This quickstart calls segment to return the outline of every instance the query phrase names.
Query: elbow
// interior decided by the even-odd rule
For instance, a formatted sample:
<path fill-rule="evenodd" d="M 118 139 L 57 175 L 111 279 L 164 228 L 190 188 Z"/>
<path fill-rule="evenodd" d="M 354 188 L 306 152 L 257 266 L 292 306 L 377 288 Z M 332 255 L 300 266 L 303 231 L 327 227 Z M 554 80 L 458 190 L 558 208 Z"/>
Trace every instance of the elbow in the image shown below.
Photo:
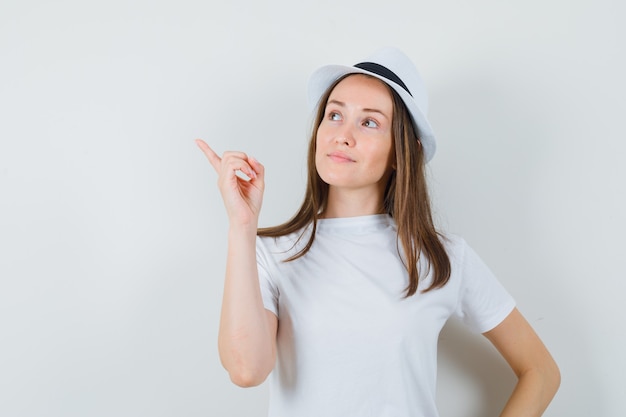
<path fill-rule="evenodd" d="M 250 349 L 251 343 L 235 343 L 234 346 L 223 343 L 219 343 L 219 347 L 220 359 L 223 367 L 227 371 L 232 382 L 236 385 L 243 388 L 254 387 L 263 383 L 271 372 L 275 364 L 275 347 L 271 345 L 264 349 L 262 345 L 255 345 L 255 349 Z"/>
<path fill-rule="evenodd" d="M 560 386 L 561 380 L 561 375 L 560 370 L 554 359 L 550 356 L 539 369 L 542 376 L 544 389 L 549 394 L 551 399 L 555 395 L 558 390 Z"/>
<path fill-rule="evenodd" d="M 249 369 L 238 369 L 236 370 L 228 370 L 229 376 L 232 382 L 236 385 L 243 388 L 248 388 L 257 386 L 263 383 L 266 379 L 270 372 L 264 372 L 257 370 L 257 371 Z"/>
<path fill-rule="evenodd" d="M 551 359 L 539 366 L 530 369 L 517 375 L 521 383 L 522 379 L 526 383 L 534 385 L 541 393 L 543 400 L 542 402 L 547 406 L 555 396 L 559 388 L 561 381 L 561 375 L 557 364 Z"/>
<path fill-rule="evenodd" d="M 549 371 L 545 374 L 549 375 L 546 377 L 547 383 L 551 391 L 553 396 L 555 395 L 559 388 L 561 383 L 561 375 L 560 370 L 556 362 L 552 361 L 549 368 Z"/>
<path fill-rule="evenodd" d="M 243 388 L 255 387 L 263 383 L 267 378 L 273 368 L 273 361 L 267 362 L 258 358 L 254 360 L 243 360 L 243 358 L 237 356 L 235 357 L 229 357 L 227 361 L 223 356 L 222 359 L 222 364 L 228 373 L 231 381 L 236 385 Z"/>

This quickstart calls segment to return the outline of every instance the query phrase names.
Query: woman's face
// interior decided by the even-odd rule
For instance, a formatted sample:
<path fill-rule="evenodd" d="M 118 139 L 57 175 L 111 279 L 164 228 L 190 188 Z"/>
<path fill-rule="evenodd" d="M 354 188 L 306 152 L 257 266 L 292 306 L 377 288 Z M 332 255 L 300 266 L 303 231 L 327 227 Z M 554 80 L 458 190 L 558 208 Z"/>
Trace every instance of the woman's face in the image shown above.
<path fill-rule="evenodd" d="M 393 162 L 392 119 L 393 115 L 393 104 L 391 96 L 386 85 L 377 79 L 360 74 L 349 76 L 341 81 L 332 91 L 326 104 L 324 116 L 317 130 L 315 162 L 318 173 L 324 182 L 333 187 L 355 190 L 362 190 L 380 193 L 381 199 L 389 176 Z"/>

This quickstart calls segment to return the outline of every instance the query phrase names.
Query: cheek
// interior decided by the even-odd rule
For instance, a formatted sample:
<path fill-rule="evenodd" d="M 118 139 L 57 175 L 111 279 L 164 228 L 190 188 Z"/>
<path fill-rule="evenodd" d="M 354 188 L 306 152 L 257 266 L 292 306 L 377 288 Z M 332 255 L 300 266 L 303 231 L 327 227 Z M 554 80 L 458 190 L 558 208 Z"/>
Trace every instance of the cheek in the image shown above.
<path fill-rule="evenodd" d="M 321 123 L 318 127 L 316 133 L 316 143 L 318 144 L 324 140 L 328 135 L 327 133 L 327 129 L 324 127 L 324 123 Z"/>
<path fill-rule="evenodd" d="M 383 164 L 387 166 L 391 166 L 395 160 L 395 156 L 393 152 L 393 147 L 389 145 L 385 146 L 381 146 L 374 152 L 378 155 L 377 159 L 378 163 Z"/>
<path fill-rule="evenodd" d="M 318 130 L 318 134 L 316 135 L 315 142 L 315 147 L 314 151 L 315 159 L 315 166 L 317 171 L 319 171 L 319 167 L 321 160 L 321 155 L 323 152 L 322 146 L 320 146 L 319 133 L 319 128 Z"/>

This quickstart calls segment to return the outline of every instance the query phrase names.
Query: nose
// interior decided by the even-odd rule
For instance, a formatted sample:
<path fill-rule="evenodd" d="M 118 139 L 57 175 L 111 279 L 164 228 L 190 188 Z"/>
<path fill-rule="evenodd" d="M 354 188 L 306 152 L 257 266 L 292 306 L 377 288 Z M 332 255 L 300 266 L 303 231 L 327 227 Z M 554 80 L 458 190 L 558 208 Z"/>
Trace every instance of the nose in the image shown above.
<path fill-rule="evenodd" d="M 335 140 L 337 144 L 345 145 L 349 147 L 354 146 L 355 142 L 355 136 L 353 131 L 353 127 L 350 123 L 346 123 L 341 126 L 336 133 Z"/>

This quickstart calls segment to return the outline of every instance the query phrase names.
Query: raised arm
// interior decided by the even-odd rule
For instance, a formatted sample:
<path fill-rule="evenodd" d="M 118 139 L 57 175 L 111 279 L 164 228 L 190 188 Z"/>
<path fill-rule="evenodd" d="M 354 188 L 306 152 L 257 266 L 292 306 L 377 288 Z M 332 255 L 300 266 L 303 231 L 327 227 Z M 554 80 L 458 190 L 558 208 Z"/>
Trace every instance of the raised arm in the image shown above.
<path fill-rule="evenodd" d="M 554 396 L 560 384 L 560 372 L 554 360 L 542 342 L 529 324 L 517 309 L 514 309 L 505 320 L 493 329 L 484 334 L 504 357 L 518 378 L 518 382 L 511 396 L 505 406 L 500 417 L 536 417 L 541 416 Z"/>
<path fill-rule="evenodd" d="M 221 158 L 202 140 L 195 141 L 218 174 L 218 184 L 229 219 L 228 244 L 226 270 L 218 343 L 220 358 L 232 381 L 239 386 L 246 387 L 254 386 L 263 382 L 274 367 L 276 352 L 277 317 L 264 308 L 259 285 L 255 244 L 259 213 L 261 208 L 264 186 L 264 168 L 259 162 L 241 152 L 226 152 Z M 237 171 L 244 173 L 250 180 L 243 179 L 236 175 Z"/>

